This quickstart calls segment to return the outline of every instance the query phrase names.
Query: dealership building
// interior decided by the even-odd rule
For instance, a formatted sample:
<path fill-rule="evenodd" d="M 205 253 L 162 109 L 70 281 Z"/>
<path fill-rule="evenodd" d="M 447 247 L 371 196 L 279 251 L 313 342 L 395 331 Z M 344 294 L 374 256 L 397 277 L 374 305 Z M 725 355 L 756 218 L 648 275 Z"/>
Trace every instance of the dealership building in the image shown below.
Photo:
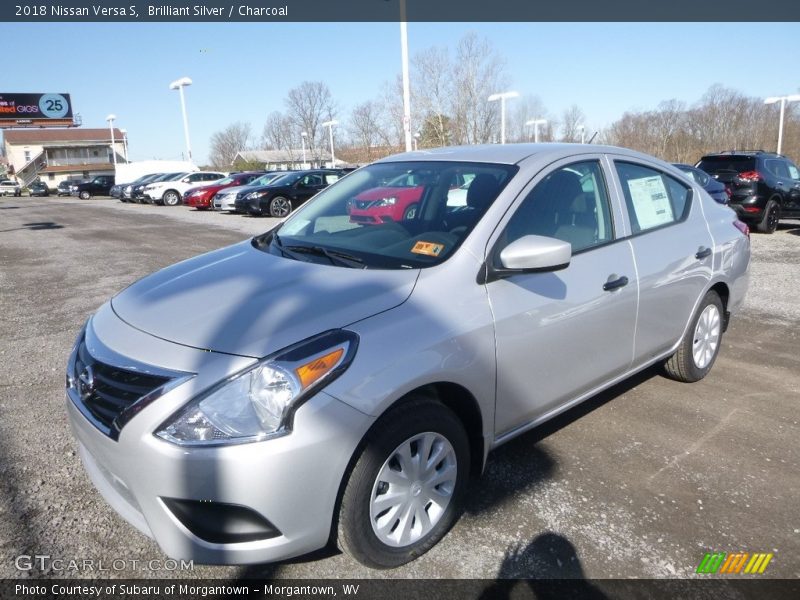
<path fill-rule="evenodd" d="M 112 134 L 109 128 L 86 129 L 82 128 L 65 128 L 63 129 L 29 129 L 7 130 L 3 132 L 5 153 L 8 164 L 8 174 L 16 178 L 21 185 L 25 186 L 39 179 L 51 188 L 56 187 L 63 180 L 87 179 L 98 175 L 115 175 L 115 158 L 112 152 L 116 154 L 116 162 L 126 162 L 127 140 L 123 131 L 115 128 L 113 133 L 114 139 L 112 148 Z"/>

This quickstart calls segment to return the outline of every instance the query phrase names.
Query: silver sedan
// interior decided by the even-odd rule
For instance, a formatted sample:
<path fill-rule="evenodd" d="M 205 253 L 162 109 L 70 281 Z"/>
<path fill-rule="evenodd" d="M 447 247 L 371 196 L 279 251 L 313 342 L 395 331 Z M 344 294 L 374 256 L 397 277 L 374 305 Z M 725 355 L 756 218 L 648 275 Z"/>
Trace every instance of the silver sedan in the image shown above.
<path fill-rule="evenodd" d="M 168 556 L 211 563 L 253 563 L 283 559 L 319 549 L 332 537 L 361 563 L 378 568 L 395 567 L 420 556 L 441 539 L 458 518 L 470 474 L 481 472 L 491 450 L 654 363 L 675 381 L 694 382 L 708 374 L 720 352 L 722 336 L 747 289 L 750 246 L 748 227 L 673 166 L 648 156 L 615 147 L 546 144 L 476 146 L 400 154 L 357 170 L 322 192 L 278 227 L 253 239 L 168 267 L 133 284 L 101 307 L 80 332 L 67 366 L 67 408 L 84 465 L 101 494 L 131 524 L 156 540 Z M 411 173 L 421 189 L 405 190 L 419 205 L 412 218 L 365 224 L 349 217 L 354 198 Z M 469 180 L 463 202 L 447 202 L 451 188 Z M 380 206 L 396 207 L 409 198 L 387 192 Z"/>

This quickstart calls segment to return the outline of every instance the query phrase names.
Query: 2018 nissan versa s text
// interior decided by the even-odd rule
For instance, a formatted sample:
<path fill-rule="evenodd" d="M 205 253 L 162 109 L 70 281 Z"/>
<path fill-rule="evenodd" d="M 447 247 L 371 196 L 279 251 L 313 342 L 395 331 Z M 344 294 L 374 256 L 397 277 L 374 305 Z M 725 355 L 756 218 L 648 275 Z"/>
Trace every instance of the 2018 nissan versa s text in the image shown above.
<path fill-rule="evenodd" d="M 740 307 L 747 287 L 750 252 L 748 228 L 673 166 L 645 155 L 614 147 L 547 144 L 449 148 L 396 155 L 355 171 L 328 188 L 276 228 L 253 239 L 176 264 L 136 282 L 101 307 L 80 332 L 67 367 L 67 407 L 83 463 L 99 491 L 126 520 L 157 541 L 169 556 L 211 563 L 252 563 L 277 560 L 313 551 L 333 540 L 363 564 L 378 568 L 396 567 L 424 553 L 445 535 L 458 516 L 470 473 L 479 473 L 494 448 L 651 364 L 662 363 L 668 376 L 683 382 L 699 381 L 713 367 L 730 315 Z M 424 183 L 413 217 L 376 223 L 355 223 L 348 212 L 354 198 L 406 173 Z M 466 203 L 448 200 L 448 191 L 466 180 Z"/>

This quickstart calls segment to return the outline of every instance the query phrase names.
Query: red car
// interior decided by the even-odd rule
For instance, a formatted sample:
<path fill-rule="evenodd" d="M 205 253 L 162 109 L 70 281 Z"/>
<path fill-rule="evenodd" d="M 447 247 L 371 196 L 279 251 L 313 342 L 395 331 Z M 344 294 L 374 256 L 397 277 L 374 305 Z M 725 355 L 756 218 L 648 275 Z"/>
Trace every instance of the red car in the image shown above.
<path fill-rule="evenodd" d="M 233 174 L 212 184 L 189 189 L 183 196 L 183 205 L 194 207 L 198 210 L 207 210 L 211 208 L 214 195 L 222 189 L 230 187 L 246 185 L 255 179 L 263 175 L 265 172 L 242 172 Z"/>
<path fill-rule="evenodd" d="M 417 173 L 408 173 L 387 182 L 385 186 L 373 188 L 361 193 L 352 200 L 349 207 L 350 221 L 355 223 L 372 224 L 379 224 L 390 220 L 395 221 L 413 219 L 426 184 L 424 177 Z"/>

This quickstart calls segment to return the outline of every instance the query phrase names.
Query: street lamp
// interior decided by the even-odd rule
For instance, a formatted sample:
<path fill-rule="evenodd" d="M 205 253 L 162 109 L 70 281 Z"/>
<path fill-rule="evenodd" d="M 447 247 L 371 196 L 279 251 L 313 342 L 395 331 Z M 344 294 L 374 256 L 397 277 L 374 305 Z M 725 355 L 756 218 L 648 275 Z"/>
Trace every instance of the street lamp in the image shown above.
<path fill-rule="evenodd" d="M 129 162 L 128 157 L 128 149 L 127 130 L 125 129 L 120 129 L 121 134 L 122 132 L 123 138 L 123 146 L 125 163 L 127 164 Z M 112 131 L 112 135 L 113 137 L 113 133 Z"/>
<path fill-rule="evenodd" d="M 324 127 L 329 127 L 329 134 L 331 157 L 331 168 L 335 168 L 335 160 L 334 151 L 333 136 L 332 129 L 333 131 L 333 126 L 338 124 L 338 121 L 334 120 L 331 120 L 320 124 Z"/>
<path fill-rule="evenodd" d="M 547 123 L 547 119 L 534 119 L 526 122 L 525 125 L 534 127 L 534 142 L 539 144 L 539 133 L 538 126 L 543 125 Z"/>
<path fill-rule="evenodd" d="M 412 145 L 412 139 L 410 125 L 410 90 L 409 75 L 408 52 L 408 43 L 406 13 L 406 0 L 400 0 L 400 22 L 401 44 L 402 75 L 403 91 L 403 122 L 405 145 L 405 152 L 411 151 Z"/>
<path fill-rule="evenodd" d="M 488 101 L 492 102 L 493 101 L 500 100 L 501 104 L 501 144 L 505 144 L 505 103 L 506 99 L 519 97 L 519 93 L 515 91 L 508 91 L 510 92 L 498 93 L 493 94 L 488 97 Z"/>
<path fill-rule="evenodd" d="M 115 169 L 117 164 L 116 158 L 115 141 L 114 134 L 113 121 L 117 118 L 115 114 L 110 114 L 105 118 L 109 125 L 111 137 L 111 143 L 112 159 Z"/>
<path fill-rule="evenodd" d="M 783 126 L 784 120 L 785 106 L 787 102 L 800 101 L 800 95 L 791 95 L 775 97 L 769 97 L 764 100 L 764 104 L 772 104 L 780 102 L 780 115 L 778 139 L 777 152 L 780 155 L 782 148 Z"/>
<path fill-rule="evenodd" d="M 183 88 L 192 84 L 192 80 L 188 77 L 184 77 L 174 81 L 170 84 L 169 89 L 174 90 L 179 90 L 184 128 L 186 145 L 189 161 L 192 161 L 192 155 L 189 134 L 188 121 L 185 103 L 184 91 Z"/>
<path fill-rule="evenodd" d="M 576 126 L 576 130 L 580 131 L 581 140 L 581 144 L 585 144 L 585 125 L 581 124 L 580 124 Z"/>
<path fill-rule="evenodd" d="M 420 137 L 420 132 L 416 132 L 413 136 L 414 151 L 418 151 L 418 141 Z"/>
<path fill-rule="evenodd" d="M 306 167 L 306 155 L 305 140 L 307 136 L 307 132 L 303 131 L 301 133 L 301 137 L 302 151 L 303 161 L 302 168 L 305 169 Z"/>

